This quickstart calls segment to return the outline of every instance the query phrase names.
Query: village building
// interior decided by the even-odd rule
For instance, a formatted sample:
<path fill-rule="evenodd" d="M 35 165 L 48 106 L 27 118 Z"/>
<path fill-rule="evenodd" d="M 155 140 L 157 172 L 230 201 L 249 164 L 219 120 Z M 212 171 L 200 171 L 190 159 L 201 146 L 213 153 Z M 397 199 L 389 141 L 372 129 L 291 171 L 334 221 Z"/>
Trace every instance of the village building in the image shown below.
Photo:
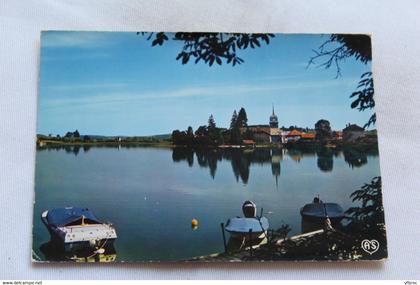
<path fill-rule="evenodd" d="M 252 132 L 255 141 L 259 143 L 282 143 L 282 133 L 278 126 L 278 118 L 274 111 L 274 107 L 273 107 L 271 116 L 269 118 L 269 124 L 265 125 L 250 125 L 247 127 L 241 128 L 241 133 L 247 132 L 247 130 Z"/>
<path fill-rule="evenodd" d="M 316 136 L 316 133 L 314 132 L 310 133 L 301 133 L 301 137 L 300 140 L 307 141 L 311 141 L 315 140 Z"/>
<path fill-rule="evenodd" d="M 365 136 L 365 129 L 355 124 L 347 124 L 342 133 L 342 138 L 344 142 L 353 142 Z"/>
<path fill-rule="evenodd" d="M 334 131 L 333 134 L 333 138 L 336 140 L 342 140 L 343 138 L 343 132 L 341 131 Z"/>
<path fill-rule="evenodd" d="M 270 138 L 272 143 L 281 143 L 282 141 L 281 130 L 278 128 L 270 128 Z"/>
<path fill-rule="evenodd" d="M 278 129 L 278 119 L 277 115 L 275 115 L 274 111 L 274 107 L 273 105 L 272 111 L 272 115 L 270 117 L 269 122 L 270 128 L 274 128 Z"/>
<path fill-rule="evenodd" d="M 311 142 L 315 141 L 316 137 L 316 133 L 313 131 L 304 132 L 296 129 L 288 130 L 283 130 L 278 127 L 279 123 L 277 115 L 276 115 L 273 106 L 272 113 L 269 118 L 269 124 L 263 125 L 251 125 L 244 127 L 240 129 L 242 135 L 247 131 L 252 133 L 253 140 L 257 143 L 264 143 L 269 144 L 273 143 L 282 144 L 291 143 L 299 141 L 306 142 Z M 334 134 L 335 138 L 341 140 L 343 132 L 339 131 Z"/>
<path fill-rule="evenodd" d="M 270 130 L 266 128 L 257 128 L 253 127 L 250 129 L 253 134 L 254 140 L 259 143 L 270 143 L 271 141 Z"/>
<path fill-rule="evenodd" d="M 302 132 L 301 132 L 297 130 L 293 130 L 289 132 L 288 133 L 285 137 L 286 137 L 287 142 L 293 142 L 297 141 L 301 139 Z"/>

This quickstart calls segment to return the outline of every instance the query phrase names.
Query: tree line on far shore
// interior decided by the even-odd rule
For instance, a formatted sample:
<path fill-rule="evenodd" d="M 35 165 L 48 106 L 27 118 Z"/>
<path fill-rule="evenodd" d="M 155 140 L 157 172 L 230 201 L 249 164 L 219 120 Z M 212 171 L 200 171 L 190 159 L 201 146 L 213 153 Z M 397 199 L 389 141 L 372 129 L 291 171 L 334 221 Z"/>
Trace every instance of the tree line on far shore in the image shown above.
<path fill-rule="evenodd" d="M 243 140 L 254 140 L 254 135 L 252 131 L 248 129 L 248 118 L 245 110 L 242 106 L 238 112 L 234 109 L 229 128 L 223 128 L 217 127 L 213 115 L 210 115 L 207 125 L 202 125 L 194 132 L 193 128 L 189 126 L 186 131 L 174 130 L 171 135 L 172 143 L 175 145 L 194 145 L 215 146 L 224 144 L 237 145 L 243 144 Z M 288 128 L 282 127 L 281 130 L 288 131 L 296 130 L 303 132 L 316 131 L 316 141 L 324 144 L 330 142 L 334 137 L 334 133 L 331 129 L 329 121 L 322 119 L 315 124 L 315 129 L 303 128 L 295 126 L 291 126 Z M 240 131 L 244 129 L 246 131 Z"/>
<path fill-rule="evenodd" d="M 211 145 L 234 144 L 242 144 L 244 139 L 253 139 L 253 135 L 252 132 L 248 131 L 241 133 L 241 128 L 246 128 L 248 125 L 248 120 L 246 112 L 244 108 L 242 108 L 238 112 L 234 110 L 229 128 L 221 128 L 217 127 L 213 115 L 210 115 L 207 125 L 202 125 L 194 132 L 192 127 L 190 125 L 185 131 L 175 130 L 173 131 L 171 136 L 173 144 L 178 145 Z"/>

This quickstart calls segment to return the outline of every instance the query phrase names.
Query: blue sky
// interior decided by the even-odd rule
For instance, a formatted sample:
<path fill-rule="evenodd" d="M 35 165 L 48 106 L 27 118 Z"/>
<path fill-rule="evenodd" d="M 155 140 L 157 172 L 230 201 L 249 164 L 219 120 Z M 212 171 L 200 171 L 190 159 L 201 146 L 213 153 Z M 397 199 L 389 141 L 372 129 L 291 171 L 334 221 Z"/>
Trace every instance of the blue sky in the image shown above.
<path fill-rule="evenodd" d="M 246 62 L 234 67 L 226 64 L 209 66 L 202 63 L 194 64 L 193 60 L 184 66 L 175 59 L 182 46 L 181 42 L 169 41 L 162 46 L 151 47 L 151 42 L 133 32 L 50 32 L 42 32 L 38 119 L 38 133 L 62 135 L 68 131 L 78 129 L 81 134 L 102 135 L 149 135 L 170 133 L 175 129 L 185 129 L 191 125 L 195 130 L 198 126 L 206 124 L 210 113 L 214 116 L 217 126 L 228 127 L 234 109 L 246 108 L 249 124 L 267 124 L 273 104 L 281 126 L 295 125 L 313 127 L 318 119 L 328 119 L 335 130 L 342 129 L 349 122 L 363 126 L 372 114 L 371 110 L 362 112 L 349 108 L 352 101 L 349 96 L 355 89 L 362 73 L 369 71 L 371 67 L 349 58 L 341 64 L 342 76 L 336 79 L 336 68 L 324 69 L 306 65 L 314 50 L 327 39 L 328 35 L 276 35 L 269 44 L 256 49 L 247 49 L 239 54 Z"/>

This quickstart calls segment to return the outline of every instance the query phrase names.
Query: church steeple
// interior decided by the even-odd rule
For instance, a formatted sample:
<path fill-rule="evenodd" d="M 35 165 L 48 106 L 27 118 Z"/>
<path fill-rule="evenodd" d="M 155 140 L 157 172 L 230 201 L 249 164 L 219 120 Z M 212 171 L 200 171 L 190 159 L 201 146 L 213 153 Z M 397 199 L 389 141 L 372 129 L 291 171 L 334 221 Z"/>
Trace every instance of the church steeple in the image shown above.
<path fill-rule="evenodd" d="M 274 103 L 272 106 L 272 115 L 270 117 L 269 124 L 271 128 L 278 128 L 278 118 L 275 114 L 274 109 Z"/>

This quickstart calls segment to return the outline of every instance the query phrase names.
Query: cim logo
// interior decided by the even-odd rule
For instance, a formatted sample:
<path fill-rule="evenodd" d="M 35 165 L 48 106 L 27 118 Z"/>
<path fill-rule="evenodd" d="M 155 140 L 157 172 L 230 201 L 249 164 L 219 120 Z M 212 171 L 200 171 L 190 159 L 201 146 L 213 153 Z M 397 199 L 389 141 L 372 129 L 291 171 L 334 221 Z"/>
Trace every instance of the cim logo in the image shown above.
<path fill-rule="evenodd" d="M 368 240 L 366 239 L 361 242 L 361 246 L 363 250 L 371 255 L 376 252 L 379 248 L 379 246 L 380 246 L 378 241 L 373 239 L 374 240 Z"/>

